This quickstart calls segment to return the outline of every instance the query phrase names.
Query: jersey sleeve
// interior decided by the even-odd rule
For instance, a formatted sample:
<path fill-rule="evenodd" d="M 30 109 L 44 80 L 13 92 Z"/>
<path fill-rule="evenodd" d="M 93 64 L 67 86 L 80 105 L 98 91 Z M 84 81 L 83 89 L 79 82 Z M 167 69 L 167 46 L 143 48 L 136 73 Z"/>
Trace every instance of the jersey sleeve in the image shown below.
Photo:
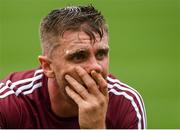
<path fill-rule="evenodd" d="M 15 94 L 13 94 L 13 90 L 10 89 L 10 81 L 13 81 L 13 74 L 10 75 L 4 79 L 0 81 L 0 128 L 3 129 L 8 128 L 12 128 L 19 125 L 21 121 L 21 107 L 20 103 L 17 98 Z"/>
<path fill-rule="evenodd" d="M 124 128 L 131 129 L 146 129 L 145 122 L 146 119 L 144 119 L 143 114 L 144 110 L 142 111 L 139 104 L 136 100 L 135 98 L 129 98 L 128 101 L 124 101 L 124 102 L 128 102 L 127 105 L 128 103 L 128 107 L 126 109 L 126 115 L 124 117 L 123 122 L 122 124 Z M 126 98 L 125 100 L 127 100 Z"/>
<path fill-rule="evenodd" d="M 9 128 L 7 129 L 13 128 L 17 128 L 15 129 L 22 128 L 33 128 L 34 122 L 33 122 L 36 118 L 36 112 L 32 111 L 36 108 L 32 108 L 37 105 L 32 101 L 34 95 L 30 95 L 31 92 L 35 87 L 33 88 L 34 83 L 38 84 L 36 87 L 38 87 L 42 84 L 39 85 L 39 80 L 42 76 L 41 72 L 43 71 L 38 69 L 36 71 L 34 70 L 23 71 L 19 72 L 15 72 L 11 74 L 2 80 L 0 82 L 0 127 L 3 128 Z"/>
<path fill-rule="evenodd" d="M 111 119 L 112 128 L 119 129 L 145 129 L 147 128 L 146 113 L 144 103 L 142 98 L 140 94 L 133 88 L 121 82 L 117 79 L 109 77 L 108 79 L 109 83 L 108 86 L 110 98 L 109 111 L 110 111 L 109 118 L 110 119 Z"/>
<path fill-rule="evenodd" d="M 123 94 L 121 95 L 116 95 L 110 94 L 111 98 L 112 98 L 109 105 L 109 108 L 111 112 L 109 115 L 110 121 L 111 119 L 111 124 L 112 124 L 111 128 L 120 129 L 146 129 L 146 117 L 144 108 L 141 108 L 140 104 L 137 100 L 134 96 L 127 92 L 118 92 L 119 94 Z"/>

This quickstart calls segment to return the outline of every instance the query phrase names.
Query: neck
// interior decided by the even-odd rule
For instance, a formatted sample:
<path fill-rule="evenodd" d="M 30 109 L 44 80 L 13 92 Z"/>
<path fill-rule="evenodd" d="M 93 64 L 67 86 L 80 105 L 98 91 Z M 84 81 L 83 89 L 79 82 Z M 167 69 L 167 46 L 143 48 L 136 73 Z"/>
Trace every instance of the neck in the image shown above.
<path fill-rule="evenodd" d="M 68 95 L 67 97 L 67 95 L 64 88 L 63 87 L 59 87 L 57 83 L 54 78 L 49 78 L 48 81 L 48 90 L 50 98 L 51 108 L 52 110 L 57 116 L 62 117 L 72 117 L 77 116 L 78 111 L 78 107 L 77 106 L 72 100 Z"/>

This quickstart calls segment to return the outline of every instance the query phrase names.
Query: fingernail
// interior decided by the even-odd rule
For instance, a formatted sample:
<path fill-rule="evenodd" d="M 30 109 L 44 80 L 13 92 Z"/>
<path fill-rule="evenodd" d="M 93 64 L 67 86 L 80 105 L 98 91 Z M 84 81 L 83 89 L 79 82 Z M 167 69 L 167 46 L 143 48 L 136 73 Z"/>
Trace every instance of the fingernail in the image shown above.
<path fill-rule="evenodd" d="M 70 77 L 67 73 L 65 76 L 65 79 L 69 79 Z"/>
<path fill-rule="evenodd" d="M 91 74 L 95 74 L 96 72 L 97 71 L 93 70 L 92 69 Z"/>
<path fill-rule="evenodd" d="M 65 88 L 66 90 L 70 88 L 68 87 L 67 85 Z"/>
<path fill-rule="evenodd" d="M 91 73 L 92 76 L 96 76 L 97 74 L 98 73 L 94 70 L 92 70 Z"/>

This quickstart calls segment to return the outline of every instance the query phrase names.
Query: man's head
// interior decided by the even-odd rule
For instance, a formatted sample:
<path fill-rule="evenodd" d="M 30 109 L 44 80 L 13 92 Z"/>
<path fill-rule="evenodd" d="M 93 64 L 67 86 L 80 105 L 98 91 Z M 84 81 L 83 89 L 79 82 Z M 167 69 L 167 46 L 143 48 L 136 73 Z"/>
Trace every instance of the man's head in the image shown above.
<path fill-rule="evenodd" d="M 64 77 L 66 73 L 72 76 L 78 81 L 81 82 L 77 74 L 74 70 L 75 67 L 80 66 L 86 70 L 90 74 L 92 70 L 94 70 L 102 74 L 105 79 L 108 73 L 108 52 L 109 48 L 108 43 L 108 31 L 107 26 L 103 17 L 101 13 L 92 6 L 71 6 L 73 7 L 68 7 L 55 10 L 49 13 L 47 17 L 44 18 L 41 24 L 40 31 L 41 40 L 43 55 L 39 57 L 40 62 L 46 76 L 51 79 L 55 81 L 57 86 L 65 93 L 64 87 L 67 83 Z"/>
<path fill-rule="evenodd" d="M 102 38 L 104 34 L 104 33 L 108 33 L 108 29 L 106 24 L 104 18 L 101 13 L 92 6 L 90 5 L 88 6 L 71 6 L 69 7 L 52 10 L 42 21 L 40 25 L 40 34 L 42 51 L 44 55 L 46 55 L 51 56 L 52 52 L 58 43 L 60 38 L 63 37 L 64 32 L 69 31 L 82 31 L 86 33 L 90 38 L 91 40 L 95 41 L 95 34 L 97 34 Z"/>

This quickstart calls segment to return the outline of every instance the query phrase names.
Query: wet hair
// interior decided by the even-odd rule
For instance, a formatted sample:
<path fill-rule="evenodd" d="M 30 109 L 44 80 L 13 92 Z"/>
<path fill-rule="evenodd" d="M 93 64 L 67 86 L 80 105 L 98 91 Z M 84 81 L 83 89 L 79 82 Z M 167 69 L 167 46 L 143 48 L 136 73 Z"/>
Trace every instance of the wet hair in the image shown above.
<path fill-rule="evenodd" d="M 103 16 L 100 11 L 99 11 L 96 9 L 91 5 L 86 5 L 88 6 L 70 6 L 63 8 L 52 10 L 47 16 L 42 19 L 40 26 L 40 35 L 42 50 L 44 54 L 47 53 L 51 53 L 52 48 L 54 48 L 55 44 L 56 43 L 57 43 L 59 38 L 62 37 L 63 37 L 64 32 L 69 31 L 82 31 L 86 33 L 90 38 L 90 40 L 95 41 L 96 39 L 95 34 L 98 34 L 101 40 L 105 32 L 108 33 L 108 29 Z"/>

